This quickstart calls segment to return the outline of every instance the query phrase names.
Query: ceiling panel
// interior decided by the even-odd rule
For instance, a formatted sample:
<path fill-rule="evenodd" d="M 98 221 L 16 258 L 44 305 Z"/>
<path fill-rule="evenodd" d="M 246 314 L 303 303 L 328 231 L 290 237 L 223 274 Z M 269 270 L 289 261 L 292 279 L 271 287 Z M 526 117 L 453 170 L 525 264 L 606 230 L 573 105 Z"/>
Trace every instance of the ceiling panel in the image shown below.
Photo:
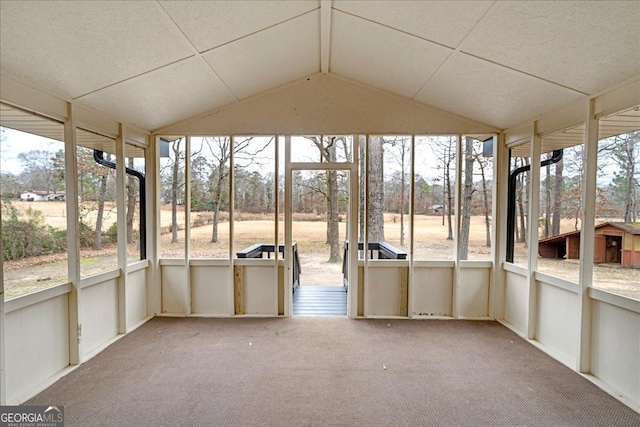
<path fill-rule="evenodd" d="M 319 1 L 165 1 L 161 1 L 161 5 L 200 52 L 219 46 L 298 16 L 320 7 Z"/>
<path fill-rule="evenodd" d="M 0 41 L 1 55 L 0 64 L 3 69 L 26 78 L 69 97 L 76 97 L 189 56 L 192 52 L 184 41 L 179 38 L 152 3 L 142 2 L 112 2 L 44 1 L 24 2 L 2 1 L 0 5 L 0 25 L 3 33 Z"/>
<path fill-rule="evenodd" d="M 639 106 L 605 117 L 599 120 L 598 129 L 598 137 L 600 140 L 606 138 L 640 130 L 640 106 Z M 566 148 L 585 142 L 585 124 L 580 125 L 553 133 L 542 138 L 542 153 L 550 152 L 557 149 Z M 512 155 L 517 156 L 528 157 L 530 153 L 528 146 L 519 146 L 512 149 Z"/>
<path fill-rule="evenodd" d="M 337 0 L 332 3 L 335 9 L 368 19 L 450 47 L 455 48 L 492 5 L 494 1 L 402 1 L 380 2 L 347 1 Z"/>
<path fill-rule="evenodd" d="M 555 109 L 579 98 L 580 94 L 549 83 L 461 53 L 455 53 L 421 91 L 415 99 L 503 129 L 516 125 L 525 120 Z"/>
<path fill-rule="evenodd" d="M 640 32 L 638 28 L 640 20 L 640 2 L 624 1 L 580 2 L 501 2 L 497 9 L 468 40 L 463 43 L 462 50 L 503 65 L 538 76 L 556 83 L 591 94 L 640 73 Z"/>
<path fill-rule="evenodd" d="M 145 129 L 150 130 L 191 117 L 217 107 L 234 101 L 233 97 L 201 58 L 191 58 L 82 97 L 79 101 L 98 110 L 104 111 L 120 120 L 135 124 Z"/>
<path fill-rule="evenodd" d="M 441 46 L 386 27 L 339 12 L 334 10 L 332 22 L 330 71 L 401 95 L 412 98 L 436 70 L 453 51 Z"/>
<path fill-rule="evenodd" d="M 237 97 L 244 98 L 320 71 L 320 13 L 315 11 L 253 35 L 225 45 L 207 52 L 203 56 L 225 83 Z"/>

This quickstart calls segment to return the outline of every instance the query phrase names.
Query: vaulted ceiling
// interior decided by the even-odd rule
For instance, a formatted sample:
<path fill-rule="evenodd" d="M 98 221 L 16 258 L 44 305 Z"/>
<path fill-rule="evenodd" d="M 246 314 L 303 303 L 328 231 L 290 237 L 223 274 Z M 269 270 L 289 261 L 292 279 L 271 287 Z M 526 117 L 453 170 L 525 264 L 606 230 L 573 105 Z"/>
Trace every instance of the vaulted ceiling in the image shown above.
<path fill-rule="evenodd" d="M 277 87 L 320 73 L 327 73 L 442 109 L 503 130 L 640 74 L 640 1 L 591 2 L 483 1 L 150 1 L 4 1 L 0 2 L 0 65 L 3 72 L 148 130 L 154 130 L 254 96 Z"/>

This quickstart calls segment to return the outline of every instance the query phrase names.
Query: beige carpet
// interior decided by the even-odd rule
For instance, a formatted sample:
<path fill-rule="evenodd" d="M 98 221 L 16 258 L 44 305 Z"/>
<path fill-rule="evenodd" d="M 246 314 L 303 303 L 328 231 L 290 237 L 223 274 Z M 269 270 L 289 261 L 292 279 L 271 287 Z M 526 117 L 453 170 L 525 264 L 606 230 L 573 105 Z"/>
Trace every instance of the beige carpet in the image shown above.
<path fill-rule="evenodd" d="M 496 322 L 380 320 L 352 320 L 342 317 L 295 317 L 287 319 L 235 319 L 155 318 L 115 343 L 26 404 L 65 405 L 66 426 L 499 426 L 640 426 L 640 415 L 611 397 L 588 381 L 547 356 Z"/>

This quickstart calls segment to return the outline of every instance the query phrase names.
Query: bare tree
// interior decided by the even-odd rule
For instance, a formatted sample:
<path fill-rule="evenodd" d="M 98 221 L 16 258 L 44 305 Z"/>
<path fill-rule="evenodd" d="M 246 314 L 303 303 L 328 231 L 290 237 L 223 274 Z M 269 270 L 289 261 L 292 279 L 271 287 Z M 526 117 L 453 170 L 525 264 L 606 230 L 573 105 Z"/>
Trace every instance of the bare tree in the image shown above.
<path fill-rule="evenodd" d="M 173 155 L 171 197 L 172 217 L 172 238 L 171 242 L 175 243 L 179 241 L 178 236 L 177 207 L 180 187 L 185 184 L 179 182 L 179 174 L 182 160 L 183 164 L 182 168 L 184 169 L 184 161 L 185 159 L 183 150 L 181 150 L 180 146 L 183 139 L 181 138 L 172 142 L 171 149 Z"/>
<path fill-rule="evenodd" d="M 137 193 L 136 184 L 135 179 L 128 175 L 127 180 L 126 190 L 127 200 L 126 223 L 127 237 L 127 243 L 129 244 L 134 242 L 134 238 L 133 227 L 135 212 Z M 127 158 L 127 167 L 133 170 L 134 166 L 134 158 Z"/>
<path fill-rule="evenodd" d="M 468 259 L 469 236 L 470 232 L 471 211 L 472 199 L 474 190 L 473 185 L 473 167 L 474 163 L 473 148 L 473 139 L 470 137 L 465 137 L 464 160 L 465 158 L 464 171 L 464 183 L 462 199 L 461 220 L 460 236 L 458 242 L 459 259 L 464 260 Z"/>
<path fill-rule="evenodd" d="M 448 232 L 447 240 L 453 240 L 452 213 L 453 215 L 453 201 L 451 175 L 451 163 L 455 161 L 456 151 L 455 137 L 447 137 L 434 140 L 433 151 L 439 163 L 438 169 L 443 169 L 443 226 L 445 215 L 447 220 Z"/>
<path fill-rule="evenodd" d="M 562 210 L 562 201 L 564 185 L 563 171 L 564 169 L 564 158 L 555 164 L 555 176 L 553 196 L 553 217 L 552 221 L 551 234 L 555 236 L 560 234 Z"/>
<path fill-rule="evenodd" d="M 368 181 L 368 197 L 367 216 L 368 242 L 380 242 L 385 241 L 384 230 L 384 153 L 383 138 L 380 136 L 369 136 L 368 167 L 367 171 Z"/>
<path fill-rule="evenodd" d="M 400 186 L 398 208 L 400 215 L 400 245 L 404 247 L 405 241 L 405 227 L 404 223 L 405 213 L 405 207 L 407 196 L 407 179 L 409 174 L 410 162 L 411 139 L 407 137 L 397 137 L 385 141 L 385 145 L 392 161 L 400 167 Z"/>

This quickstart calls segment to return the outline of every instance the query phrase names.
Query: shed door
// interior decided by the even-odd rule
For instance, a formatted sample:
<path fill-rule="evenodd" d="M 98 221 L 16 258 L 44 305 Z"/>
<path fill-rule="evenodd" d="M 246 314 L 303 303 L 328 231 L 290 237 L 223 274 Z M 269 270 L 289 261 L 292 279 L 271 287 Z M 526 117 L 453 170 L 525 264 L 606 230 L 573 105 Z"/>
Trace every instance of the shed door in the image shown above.
<path fill-rule="evenodd" d="M 621 263 L 622 236 L 605 236 L 606 240 L 605 261 L 607 263 Z"/>

